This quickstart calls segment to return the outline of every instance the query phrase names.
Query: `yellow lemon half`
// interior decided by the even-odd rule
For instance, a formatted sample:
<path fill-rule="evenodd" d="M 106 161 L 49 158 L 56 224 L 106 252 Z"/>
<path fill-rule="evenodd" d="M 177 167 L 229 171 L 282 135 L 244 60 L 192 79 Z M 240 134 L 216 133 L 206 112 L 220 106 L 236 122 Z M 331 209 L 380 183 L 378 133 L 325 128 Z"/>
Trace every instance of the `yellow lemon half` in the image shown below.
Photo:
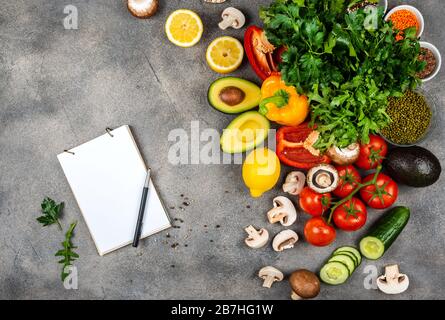
<path fill-rule="evenodd" d="M 171 13 L 167 20 L 165 25 L 165 29 L 168 39 L 173 43 L 178 46 L 183 47 L 191 47 L 197 43 L 198 43 L 201 38 L 203 31 L 203 24 L 201 18 L 194 12 L 190 10 L 185 9 L 181 9 L 175 11 Z"/>
<path fill-rule="evenodd" d="M 257 198 L 262 196 L 262 194 L 272 189 L 276 184 L 280 176 L 281 169 L 280 162 L 275 152 L 266 148 L 259 148 L 251 152 L 246 158 L 243 164 L 242 171 L 243 181 L 250 190 L 252 197 Z"/>
<path fill-rule="evenodd" d="M 244 55 L 244 50 L 243 46 L 240 41 L 232 37 L 224 36 L 225 37 L 220 37 L 211 42 L 207 49 L 206 56 L 206 60 L 211 69 L 216 72 L 224 74 L 229 73 L 234 71 L 241 65 Z"/>

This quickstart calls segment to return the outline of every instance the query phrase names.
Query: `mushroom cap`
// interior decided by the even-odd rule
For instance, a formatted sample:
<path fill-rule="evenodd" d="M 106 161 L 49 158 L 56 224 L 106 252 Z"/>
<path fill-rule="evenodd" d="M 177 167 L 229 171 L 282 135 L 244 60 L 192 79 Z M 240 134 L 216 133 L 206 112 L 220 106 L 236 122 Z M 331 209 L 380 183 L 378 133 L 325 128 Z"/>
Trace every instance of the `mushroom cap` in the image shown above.
<path fill-rule="evenodd" d="M 385 274 L 377 278 L 377 285 L 379 289 L 383 292 L 387 294 L 399 294 L 407 290 L 409 286 L 409 279 L 407 275 L 399 273 L 398 265 L 390 265 L 385 267 Z"/>
<path fill-rule="evenodd" d="M 295 243 L 297 242 L 299 238 L 297 233 L 295 231 L 291 230 L 283 230 L 274 237 L 272 244 L 273 249 L 278 252 L 280 252 L 286 249 L 288 249 L 293 248 Z"/>
<path fill-rule="evenodd" d="M 247 227 L 246 226 L 245 230 L 248 234 L 248 236 L 245 240 L 246 245 L 250 247 L 250 248 L 257 249 L 262 247 L 267 244 L 267 243 L 269 239 L 269 232 L 265 229 L 263 228 L 259 230 L 257 230 L 251 225 Z"/>
<path fill-rule="evenodd" d="M 360 147 L 358 143 L 354 143 L 345 148 L 341 148 L 334 146 L 328 149 L 327 154 L 332 160 L 335 163 L 339 165 L 346 165 L 353 164 L 358 159 L 360 152 Z"/>
<path fill-rule="evenodd" d="M 224 30 L 228 28 L 228 27 L 232 27 L 236 29 L 239 29 L 244 26 L 246 20 L 244 14 L 239 10 L 233 7 L 228 7 L 223 11 L 221 17 L 222 15 L 223 20 L 219 25 L 220 28 Z M 227 19 L 230 17 L 232 19 Z"/>
<path fill-rule="evenodd" d="M 306 181 L 306 177 L 304 173 L 300 171 L 293 171 L 288 174 L 286 178 L 285 182 L 282 187 L 284 192 L 288 193 L 292 195 L 299 195 L 303 189 L 305 185 Z"/>
<path fill-rule="evenodd" d="M 310 188 L 316 192 L 322 194 L 334 191 L 337 187 L 339 183 L 339 177 L 338 172 L 334 166 L 327 164 L 321 164 L 312 168 L 308 171 L 307 178 L 307 183 Z"/>
<path fill-rule="evenodd" d="M 289 278 L 289 282 L 293 292 L 294 292 L 300 297 L 304 299 L 310 299 L 315 297 L 319 294 L 320 290 L 320 282 L 317 276 L 312 272 L 308 270 L 304 269 L 300 269 L 293 272 Z"/>
<path fill-rule="evenodd" d="M 283 273 L 279 270 L 272 266 L 267 266 L 260 269 L 260 270 L 258 274 L 260 278 L 263 278 L 269 276 L 276 278 L 276 281 L 282 281 L 284 277 Z"/>
<path fill-rule="evenodd" d="M 296 222 L 297 216 L 297 212 L 291 200 L 283 196 L 278 197 L 274 198 L 273 203 L 274 208 L 268 211 L 267 215 L 269 222 L 273 224 L 279 222 L 284 226 L 289 226 Z"/>
<path fill-rule="evenodd" d="M 157 12 L 158 8 L 158 0 L 128 0 L 127 5 L 128 9 L 132 15 L 138 18 L 144 19 L 148 18 L 152 16 Z"/>

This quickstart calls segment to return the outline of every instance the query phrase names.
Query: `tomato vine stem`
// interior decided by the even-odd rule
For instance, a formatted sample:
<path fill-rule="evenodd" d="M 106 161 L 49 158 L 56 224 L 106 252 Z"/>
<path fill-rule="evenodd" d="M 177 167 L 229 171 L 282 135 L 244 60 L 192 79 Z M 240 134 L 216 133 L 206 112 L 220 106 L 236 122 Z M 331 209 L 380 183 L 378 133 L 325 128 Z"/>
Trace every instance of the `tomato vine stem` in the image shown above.
<path fill-rule="evenodd" d="M 357 183 L 357 187 L 346 197 L 342 199 L 335 203 L 335 204 L 330 210 L 329 216 L 327 222 L 329 224 L 331 224 L 332 217 L 335 210 L 344 204 L 352 199 L 354 195 L 358 193 L 362 188 L 372 185 L 375 185 L 378 177 L 382 169 L 382 165 L 379 165 L 376 169 L 373 179 L 365 183 Z"/>

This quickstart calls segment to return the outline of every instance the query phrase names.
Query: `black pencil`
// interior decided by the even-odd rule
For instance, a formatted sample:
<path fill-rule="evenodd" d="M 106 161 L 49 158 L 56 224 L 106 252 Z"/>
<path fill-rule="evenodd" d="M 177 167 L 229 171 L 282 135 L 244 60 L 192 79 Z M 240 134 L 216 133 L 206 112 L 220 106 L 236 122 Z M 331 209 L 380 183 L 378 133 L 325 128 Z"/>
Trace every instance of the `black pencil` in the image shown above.
<path fill-rule="evenodd" d="M 135 232 L 133 243 L 133 247 L 137 247 L 138 245 L 142 230 L 144 214 L 145 212 L 145 208 L 147 200 L 147 194 L 148 196 L 150 177 L 151 170 L 152 169 L 148 168 L 145 182 L 142 194 L 142 198 L 141 200 L 139 212 Z"/>

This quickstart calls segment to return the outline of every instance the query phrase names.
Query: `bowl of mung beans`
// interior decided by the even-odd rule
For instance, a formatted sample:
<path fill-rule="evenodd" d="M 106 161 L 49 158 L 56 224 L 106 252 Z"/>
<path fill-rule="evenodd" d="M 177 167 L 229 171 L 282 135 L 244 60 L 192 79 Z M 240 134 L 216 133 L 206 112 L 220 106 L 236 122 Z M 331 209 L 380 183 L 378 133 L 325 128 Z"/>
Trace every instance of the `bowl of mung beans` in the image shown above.
<path fill-rule="evenodd" d="M 429 133 L 433 130 L 436 111 L 436 98 L 424 90 L 418 89 L 414 91 L 408 89 L 402 97 L 390 97 L 386 112 L 387 112 L 391 119 L 391 123 L 386 127 L 381 130 L 381 136 L 388 142 L 394 145 L 402 147 L 407 147 L 415 145 L 421 142 L 428 137 Z"/>

